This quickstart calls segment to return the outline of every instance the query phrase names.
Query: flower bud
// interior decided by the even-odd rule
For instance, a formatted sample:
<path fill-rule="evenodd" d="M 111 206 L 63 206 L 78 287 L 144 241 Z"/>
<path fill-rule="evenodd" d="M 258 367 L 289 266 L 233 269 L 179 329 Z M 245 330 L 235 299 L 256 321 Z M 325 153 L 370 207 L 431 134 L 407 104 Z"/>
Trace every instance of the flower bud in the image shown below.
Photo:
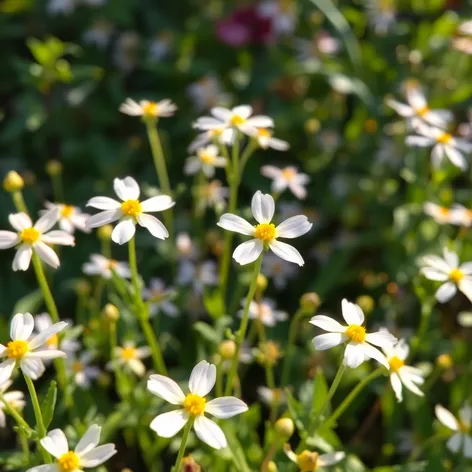
<path fill-rule="evenodd" d="M 102 241 L 107 241 L 111 240 L 112 230 L 113 232 L 113 226 L 108 224 L 98 228 L 97 233 L 98 238 Z"/>
<path fill-rule="evenodd" d="M 375 304 L 373 298 L 367 295 L 362 295 L 358 297 L 357 298 L 355 302 L 361 308 L 365 314 L 368 314 L 372 312 L 374 308 Z"/>
<path fill-rule="evenodd" d="M 3 187 L 5 191 L 10 193 L 19 191 L 23 189 L 24 185 L 24 181 L 22 177 L 15 171 L 9 171 L 5 177 L 3 183 Z"/>
<path fill-rule="evenodd" d="M 47 174 L 51 176 L 56 176 L 61 174 L 62 172 L 62 163 L 57 160 L 49 160 L 46 164 L 46 165 L 45 169 Z"/>
<path fill-rule="evenodd" d="M 436 362 L 437 366 L 443 369 L 448 369 L 452 367 L 453 365 L 453 361 L 452 357 L 448 354 L 443 353 L 436 358 Z"/>
<path fill-rule="evenodd" d="M 182 472 L 199 472 L 201 471 L 201 467 L 195 462 L 194 458 L 190 455 L 188 456 L 183 458 L 182 463 Z"/>
<path fill-rule="evenodd" d="M 105 305 L 103 309 L 103 313 L 106 318 L 111 321 L 116 321 L 118 320 L 120 316 L 119 311 L 116 306 L 110 303 L 109 303 Z"/>
<path fill-rule="evenodd" d="M 232 359 L 234 358 L 236 351 L 236 345 L 235 341 L 231 340 L 226 340 L 222 342 L 221 342 L 218 348 L 218 353 L 220 354 L 222 358 L 227 360 Z"/>
<path fill-rule="evenodd" d="M 267 468 L 267 472 L 278 472 L 278 469 L 276 463 L 272 461 L 271 460 L 268 464 Z"/>
<path fill-rule="evenodd" d="M 260 344 L 259 348 L 256 355 L 257 359 L 259 363 L 265 366 L 272 366 L 276 365 L 278 361 L 282 356 L 279 345 L 276 343 L 271 341 L 267 341 Z"/>
<path fill-rule="evenodd" d="M 259 293 L 261 293 L 265 291 L 268 285 L 268 280 L 262 273 L 258 274 L 256 284 L 256 288 Z"/>
<path fill-rule="evenodd" d="M 286 440 L 290 438 L 293 435 L 294 431 L 294 422 L 289 418 L 279 418 L 275 423 L 274 427 L 277 434 L 278 435 L 282 437 Z"/>
<path fill-rule="evenodd" d="M 308 292 L 303 295 L 300 299 L 300 305 L 302 309 L 306 312 L 311 314 L 315 312 L 319 307 L 321 303 L 320 299 L 317 293 L 313 292 Z"/>

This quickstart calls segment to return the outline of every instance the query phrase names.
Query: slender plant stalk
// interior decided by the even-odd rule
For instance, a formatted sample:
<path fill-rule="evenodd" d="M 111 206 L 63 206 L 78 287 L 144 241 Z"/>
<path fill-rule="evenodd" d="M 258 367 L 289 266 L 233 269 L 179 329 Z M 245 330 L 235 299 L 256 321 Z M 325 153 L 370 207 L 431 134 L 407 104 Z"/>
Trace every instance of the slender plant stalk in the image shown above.
<path fill-rule="evenodd" d="M 149 321 L 149 313 L 147 307 L 142 299 L 138 276 L 136 257 L 136 253 L 135 236 L 129 242 L 128 246 L 129 250 L 129 260 L 132 276 L 132 282 L 134 293 L 134 300 L 139 321 L 148 344 L 151 350 L 154 366 L 158 372 L 163 375 L 167 375 L 167 371 L 165 365 L 159 345 L 155 334 Z"/>
<path fill-rule="evenodd" d="M 15 207 L 18 212 L 23 212 L 27 214 L 28 214 L 28 212 L 24 199 L 23 195 L 21 191 L 17 191 L 12 193 L 12 197 L 13 201 Z"/>
<path fill-rule="evenodd" d="M 410 352 L 409 357 L 411 359 L 415 356 L 428 329 L 432 312 L 433 307 L 432 303 L 424 303 L 423 301 L 421 308 L 421 318 L 417 333 L 412 343 Z"/>
<path fill-rule="evenodd" d="M 239 170 L 239 178 L 238 183 L 240 183 L 246 165 L 249 159 L 258 147 L 257 141 L 255 139 L 251 139 L 245 149 L 241 156 Z"/>
<path fill-rule="evenodd" d="M 249 319 L 249 308 L 250 304 L 253 300 L 257 286 L 257 279 L 261 269 L 263 257 L 262 253 L 254 264 L 254 270 L 252 278 L 246 300 L 239 329 L 236 338 L 236 349 L 234 359 L 233 357 L 227 380 L 225 392 L 225 396 L 229 395 L 231 392 L 234 380 L 237 373 L 237 369 L 240 355 L 241 347 L 244 341 Z"/>
<path fill-rule="evenodd" d="M 64 203 L 64 195 L 63 188 L 62 177 L 61 173 L 54 173 L 51 177 L 52 184 L 55 201 Z"/>
<path fill-rule="evenodd" d="M 182 460 L 184 456 L 186 446 L 188 439 L 188 437 L 194 421 L 192 417 L 191 419 L 189 419 L 184 429 L 180 447 L 179 450 L 175 465 L 172 469 L 172 472 L 180 472 L 181 468 Z"/>
<path fill-rule="evenodd" d="M 272 445 L 268 451 L 262 463 L 260 471 L 263 472 L 267 472 L 269 463 L 272 460 L 276 453 L 278 448 L 283 442 L 284 438 L 279 436 L 277 436 L 274 440 Z"/>

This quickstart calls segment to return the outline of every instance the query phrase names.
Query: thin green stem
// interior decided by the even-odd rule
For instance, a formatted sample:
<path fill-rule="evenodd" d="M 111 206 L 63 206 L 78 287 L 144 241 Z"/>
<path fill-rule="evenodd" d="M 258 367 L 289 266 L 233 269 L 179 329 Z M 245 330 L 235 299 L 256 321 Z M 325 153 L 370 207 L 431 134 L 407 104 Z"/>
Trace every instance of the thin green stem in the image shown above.
<path fill-rule="evenodd" d="M 51 177 L 52 184 L 53 188 L 54 197 L 56 202 L 60 202 L 64 203 L 64 194 L 63 190 L 62 177 L 61 173 L 54 173 Z"/>
<path fill-rule="evenodd" d="M 163 375 L 167 375 L 167 371 L 165 365 L 159 345 L 155 334 L 149 321 L 149 314 L 147 306 L 142 299 L 136 260 L 136 253 L 135 236 L 129 242 L 128 246 L 129 250 L 129 261 L 132 277 L 132 282 L 134 293 L 134 299 L 136 311 L 139 320 L 145 337 L 150 348 L 155 368 L 156 368 L 157 372 Z"/>
<path fill-rule="evenodd" d="M 432 312 L 434 302 L 428 300 L 424 300 L 421 306 L 421 318 L 417 333 L 411 344 L 411 348 L 409 356 L 409 359 L 413 359 L 428 329 Z"/>
<path fill-rule="evenodd" d="M 28 212 L 24 199 L 23 195 L 21 191 L 17 191 L 12 193 L 12 199 L 15 207 L 18 212 L 23 212 L 27 214 L 28 214 Z"/>
<path fill-rule="evenodd" d="M 249 308 L 250 304 L 253 300 L 257 286 L 257 279 L 261 269 L 263 257 L 262 253 L 254 264 L 254 269 L 252 278 L 244 307 L 240 325 L 236 338 L 236 349 L 234 358 L 233 358 L 228 376 L 225 392 L 225 396 L 229 395 L 231 392 L 236 374 L 240 356 L 241 347 L 244 341 L 249 319 Z"/>
<path fill-rule="evenodd" d="M 192 417 L 191 419 L 189 419 L 184 429 L 182 438 L 181 443 L 178 454 L 174 467 L 172 468 L 172 472 L 180 472 L 181 468 L 182 460 L 184 456 L 186 446 L 188 439 L 188 437 L 194 421 Z"/>
<path fill-rule="evenodd" d="M 241 156 L 239 170 L 238 183 L 240 183 L 246 165 L 249 159 L 257 148 L 258 148 L 257 140 L 255 139 L 251 139 L 247 145 L 244 151 Z"/>

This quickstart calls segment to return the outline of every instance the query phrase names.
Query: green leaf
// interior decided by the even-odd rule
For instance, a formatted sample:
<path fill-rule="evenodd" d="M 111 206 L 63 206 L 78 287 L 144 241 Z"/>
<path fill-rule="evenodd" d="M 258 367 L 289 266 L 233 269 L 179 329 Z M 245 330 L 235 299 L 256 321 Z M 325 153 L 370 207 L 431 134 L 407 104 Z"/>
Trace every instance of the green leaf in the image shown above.
<path fill-rule="evenodd" d="M 203 298 L 203 302 L 206 310 L 211 317 L 216 320 L 225 314 L 225 310 L 224 301 L 221 292 L 218 290 L 211 291 L 205 291 Z"/>
<path fill-rule="evenodd" d="M 206 323 L 202 322 L 197 322 L 194 326 L 194 330 L 198 332 L 202 337 L 202 338 L 211 343 L 216 345 L 220 343 L 221 339 L 220 334 L 211 326 Z"/>
<path fill-rule="evenodd" d="M 53 380 L 50 384 L 46 395 L 43 401 L 41 406 L 41 410 L 43 417 L 44 425 L 47 429 L 51 422 L 54 416 L 54 412 L 56 404 L 57 396 L 57 383 Z"/>
<path fill-rule="evenodd" d="M 41 303 L 43 299 L 43 295 L 40 289 L 34 291 L 23 297 L 18 300 L 13 309 L 13 314 L 20 313 L 33 313 L 37 312 L 40 307 Z"/>

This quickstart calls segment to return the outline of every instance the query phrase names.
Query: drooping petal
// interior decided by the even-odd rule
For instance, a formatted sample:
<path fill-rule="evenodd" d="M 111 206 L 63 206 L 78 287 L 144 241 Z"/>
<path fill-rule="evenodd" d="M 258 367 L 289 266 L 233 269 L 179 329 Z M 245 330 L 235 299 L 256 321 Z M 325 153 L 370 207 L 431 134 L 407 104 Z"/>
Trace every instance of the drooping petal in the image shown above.
<path fill-rule="evenodd" d="M 204 397 L 211 391 L 215 384 L 216 378 L 216 366 L 207 362 L 208 361 L 203 360 L 196 365 L 193 369 L 190 376 L 189 383 L 189 388 L 191 392 L 200 396 Z"/>
<path fill-rule="evenodd" d="M 464 171 L 468 168 L 468 165 L 466 160 L 464 156 L 456 149 L 449 145 L 445 145 L 444 148 L 445 152 L 447 156 L 454 165 Z"/>
<path fill-rule="evenodd" d="M 348 325 L 362 325 L 364 322 L 364 315 L 362 311 L 359 306 L 353 303 L 348 301 L 347 299 L 342 299 L 342 313 L 343 317 Z"/>
<path fill-rule="evenodd" d="M 277 237 L 286 238 L 295 238 L 303 235 L 307 233 L 312 228 L 313 224 L 309 222 L 306 216 L 302 215 L 298 215 L 287 219 L 276 227 L 276 231 Z"/>
<path fill-rule="evenodd" d="M 347 328 L 343 326 L 338 322 L 332 318 L 324 315 L 317 315 L 311 318 L 310 323 L 326 331 L 339 333 L 343 333 Z"/>
<path fill-rule="evenodd" d="M 66 357 L 66 353 L 60 350 L 54 349 L 46 348 L 44 349 L 40 349 L 30 352 L 28 352 L 25 356 L 25 358 L 48 359 L 52 359 L 62 357 Z"/>
<path fill-rule="evenodd" d="M 8 359 L 1 363 L 0 364 L 0 384 L 2 384 L 8 380 L 9 379 L 10 379 L 16 364 L 15 359 Z"/>
<path fill-rule="evenodd" d="M 131 240 L 135 233 L 136 228 L 134 223 L 132 219 L 126 219 L 118 223 L 114 229 L 112 233 L 112 240 L 116 243 L 121 245 L 126 243 Z"/>
<path fill-rule="evenodd" d="M 270 223 L 273 217 L 275 210 L 275 203 L 273 197 L 269 194 L 264 194 L 260 191 L 257 191 L 253 196 L 251 204 L 251 208 L 253 215 L 257 222 L 261 224 L 266 223 Z"/>
<path fill-rule="evenodd" d="M 316 350 L 326 350 L 339 345 L 345 341 L 347 337 L 341 333 L 329 333 L 325 334 L 319 335 L 312 339 Z"/>
<path fill-rule="evenodd" d="M 446 282 L 445 284 L 441 285 L 437 291 L 436 290 L 435 296 L 438 301 L 442 303 L 444 303 L 451 299 L 456 294 L 457 290 L 457 288 L 455 284 L 451 282 Z"/>
<path fill-rule="evenodd" d="M 245 265 L 253 262 L 258 259 L 261 254 L 263 250 L 263 243 L 258 239 L 253 239 L 248 241 L 237 246 L 233 253 L 233 258 L 241 265 Z"/>
<path fill-rule="evenodd" d="M 33 226 L 32 222 L 30 218 L 27 214 L 23 212 L 18 212 L 20 213 L 10 214 L 8 218 L 11 225 L 14 229 L 18 231 L 22 231 L 24 229 L 29 228 Z"/>
<path fill-rule="evenodd" d="M 195 432 L 198 438 L 210 446 L 216 449 L 221 449 L 227 447 L 227 443 L 226 438 L 222 430 L 216 423 L 209 419 L 204 416 L 200 416 L 196 418 L 194 425 Z"/>
<path fill-rule="evenodd" d="M 122 214 L 120 209 L 116 209 L 114 210 L 109 210 L 103 211 L 97 214 L 90 217 L 86 220 L 86 225 L 88 229 L 99 227 L 116 221 L 120 218 Z"/>
<path fill-rule="evenodd" d="M 17 233 L 16 233 L 9 231 L 0 231 L 0 249 L 7 249 L 15 246 L 16 245 L 20 242 L 20 238 Z"/>
<path fill-rule="evenodd" d="M 45 212 L 34 225 L 34 228 L 38 230 L 40 233 L 44 233 L 48 231 L 56 224 L 59 219 L 60 214 L 58 209 L 60 208 L 56 207 L 52 209 Z"/>
<path fill-rule="evenodd" d="M 229 418 L 239 414 L 243 413 L 248 410 L 248 406 L 244 402 L 237 398 L 232 396 L 223 397 L 214 399 L 206 403 L 205 408 L 205 412 L 209 413 L 217 418 L 222 419 Z"/>
<path fill-rule="evenodd" d="M 28 357 L 24 357 L 20 362 L 20 367 L 24 374 L 34 380 L 38 379 L 44 372 L 45 368 L 43 363 L 40 359 Z"/>
<path fill-rule="evenodd" d="M 115 193 L 120 199 L 124 201 L 129 200 L 138 200 L 140 193 L 140 189 L 138 184 L 134 178 L 128 176 L 122 179 L 115 178 L 113 184 Z"/>
<path fill-rule="evenodd" d="M 141 208 L 143 212 L 157 212 L 164 211 L 168 209 L 174 207 L 175 203 L 170 196 L 164 195 L 160 195 L 148 199 L 141 202 Z"/>
<path fill-rule="evenodd" d="M 161 375 L 155 374 L 156 375 L 151 375 L 147 383 L 147 389 L 152 393 L 156 395 L 170 403 L 176 405 L 182 404 L 185 398 L 184 393 L 176 382 L 169 378 Z"/>
<path fill-rule="evenodd" d="M 318 463 L 317 463 L 320 467 L 324 467 L 336 464 L 341 461 L 345 458 L 345 453 L 340 451 L 339 452 L 335 452 L 326 454 L 323 454 L 318 457 Z"/>
<path fill-rule="evenodd" d="M 153 236 L 159 239 L 164 240 L 169 237 L 168 231 L 162 222 L 155 217 L 151 215 L 147 214 L 141 214 L 138 218 L 138 222 L 141 226 L 146 228 Z"/>
<path fill-rule="evenodd" d="M 35 244 L 34 249 L 37 253 L 40 259 L 50 266 L 57 269 L 60 265 L 60 261 L 55 251 L 49 246 L 43 242 L 41 240 Z"/>
<path fill-rule="evenodd" d="M 436 405 L 435 412 L 436 416 L 441 423 L 445 426 L 453 431 L 459 431 L 459 425 L 458 421 L 452 413 L 441 405 Z"/>
<path fill-rule="evenodd" d="M 458 287 L 461 292 L 470 300 L 468 301 L 472 301 L 472 280 L 468 278 L 464 278 L 459 282 Z"/>
<path fill-rule="evenodd" d="M 114 210 L 119 209 L 121 205 L 119 201 L 111 198 L 102 196 L 97 196 L 99 197 L 94 197 L 89 200 L 86 205 L 100 210 Z"/>
<path fill-rule="evenodd" d="M 34 336 L 29 343 L 30 350 L 34 350 L 46 343 L 46 341 L 52 337 L 55 334 L 59 332 L 67 326 L 67 322 L 61 321 L 50 326 L 50 327 Z"/>
<path fill-rule="evenodd" d="M 394 392 L 398 402 L 402 402 L 403 401 L 403 397 L 402 392 L 403 388 L 402 383 L 399 376 L 394 372 L 392 372 L 390 376 L 390 381 Z"/>
<path fill-rule="evenodd" d="M 344 355 L 344 359 L 343 364 L 351 368 L 356 368 L 364 362 L 365 358 L 365 353 L 362 344 L 359 344 L 351 342 L 346 347 Z"/>
<path fill-rule="evenodd" d="M 190 417 L 186 411 L 182 409 L 169 412 L 159 415 L 153 419 L 149 427 L 156 432 L 159 436 L 167 438 L 173 437 L 175 435 L 184 427 Z"/>
<path fill-rule="evenodd" d="M 31 246 L 25 244 L 20 246 L 19 247 L 15 255 L 12 265 L 13 271 L 26 271 L 29 267 L 31 260 L 33 252 Z"/>
<path fill-rule="evenodd" d="M 61 429 L 55 429 L 47 433 L 45 437 L 40 440 L 41 445 L 55 458 L 60 458 L 61 456 L 69 451 L 68 441 L 64 433 Z"/>
<path fill-rule="evenodd" d="M 117 452 L 114 444 L 110 443 L 108 444 L 102 445 L 92 449 L 80 456 L 80 466 L 82 467 L 93 468 L 105 462 Z"/>
<path fill-rule="evenodd" d="M 30 337 L 35 325 L 33 316 L 29 313 L 22 314 L 18 312 L 13 318 L 11 322 L 10 331 L 10 336 L 12 340 L 21 340 L 26 341 Z"/>
<path fill-rule="evenodd" d="M 300 266 L 304 266 L 304 261 L 302 256 L 296 248 L 286 243 L 279 241 L 275 240 L 270 242 L 269 245 L 270 249 L 278 256 L 285 260 L 296 264 Z"/>
<path fill-rule="evenodd" d="M 234 214 L 226 213 L 221 216 L 217 224 L 220 227 L 224 229 L 246 235 L 253 236 L 255 228 L 248 222 L 242 218 Z"/>
<path fill-rule="evenodd" d="M 398 373 L 399 376 L 402 382 L 408 390 L 409 390 L 413 393 L 419 396 L 424 396 L 424 393 L 421 391 L 410 377 L 407 372 L 402 369 L 400 369 Z"/>

